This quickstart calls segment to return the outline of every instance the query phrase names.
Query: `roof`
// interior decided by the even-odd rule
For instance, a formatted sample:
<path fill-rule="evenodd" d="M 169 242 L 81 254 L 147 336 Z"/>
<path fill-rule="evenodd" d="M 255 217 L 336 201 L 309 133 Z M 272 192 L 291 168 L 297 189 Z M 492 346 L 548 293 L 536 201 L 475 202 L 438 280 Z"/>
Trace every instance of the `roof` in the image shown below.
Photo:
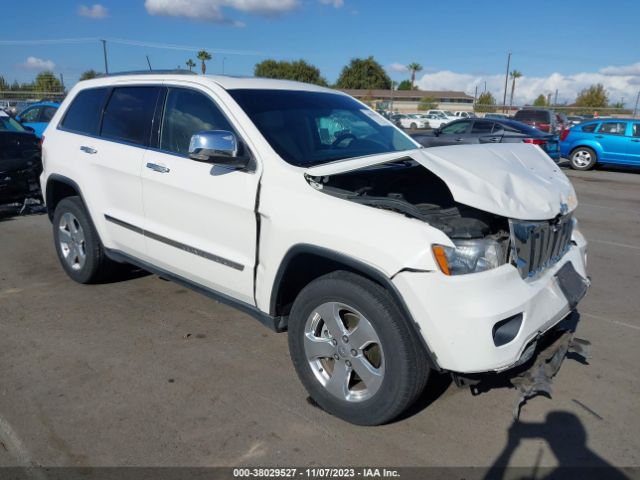
<path fill-rule="evenodd" d="M 148 71 L 105 76 L 79 82 L 82 88 L 113 85 L 122 83 L 143 82 L 177 81 L 185 83 L 194 83 L 204 85 L 214 83 L 227 90 L 238 89 L 266 89 L 312 91 L 325 92 L 337 92 L 328 88 L 300 82 L 252 77 L 241 77 L 218 75 L 185 75 L 181 73 L 165 73 Z"/>
<path fill-rule="evenodd" d="M 363 97 L 365 96 L 377 98 L 393 98 L 398 100 L 405 99 L 419 99 L 424 97 L 443 98 L 449 98 L 473 100 L 473 96 L 468 95 L 461 91 L 437 91 L 415 90 L 400 90 L 372 89 L 342 89 L 343 92 L 355 97 Z"/>

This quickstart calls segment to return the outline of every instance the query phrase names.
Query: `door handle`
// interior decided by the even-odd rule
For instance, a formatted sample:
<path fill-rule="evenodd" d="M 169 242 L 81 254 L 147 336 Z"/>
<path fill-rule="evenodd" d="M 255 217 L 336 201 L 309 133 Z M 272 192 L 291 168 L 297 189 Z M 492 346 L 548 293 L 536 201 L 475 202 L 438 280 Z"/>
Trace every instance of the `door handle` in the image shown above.
<path fill-rule="evenodd" d="M 96 154 L 97 152 L 97 150 L 91 147 L 87 146 L 81 146 L 80 149 L 82 151 L 89 154 Z"/>
<path fill-rule="evenodd" d="M 146 164 L 146 168 L 147 168 L 159 173 L 169 173 L 170 169 L 166 166 L 149 162 Z"/>
<path fill-rule="evenodd" d="M 455 140 L 456 142 L 460 142 L 463 141 L 463 138 L 456 138 Z"/>
<path fill-rule="evenodd" d="M 630 141 L 635 142 L 640 142 L 640 139 L 633 139 Z"/>
<path fill-rule="evenodd" d="M 605 136 L 601 135 L 595 135 L 595 138 L 602 138 Z"/>

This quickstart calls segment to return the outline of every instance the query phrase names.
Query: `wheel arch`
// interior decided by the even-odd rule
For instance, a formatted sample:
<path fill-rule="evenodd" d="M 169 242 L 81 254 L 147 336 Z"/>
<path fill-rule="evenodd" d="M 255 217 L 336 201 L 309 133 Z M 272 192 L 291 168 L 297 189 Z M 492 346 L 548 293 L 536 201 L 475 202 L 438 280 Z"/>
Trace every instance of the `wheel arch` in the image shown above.
<path fill-rule="evenodd" d="M 430 367 L 440 372 L 436 356 L 428 346 L 419 326 L 411 314 L 400 293 L 387 275 L 376 268 L 350 256 L 325 248 L 307 244 L 299 244 L 290 248 L 283 258 L 275 276 L 271 292 L 269 312 L 273 317 L 288 317 L 293 302 L 302 289 L 312 281 L 322 276 L 335 271 L 342 270 L 351 272 L 360 275 L 381 286 L 389 293 L 407 320 L 410 327 L 424 348 Z"/>
<path fill-rule="evenodd" d="M 596 163 L 599 162 L 603 152 L 600 146 L 596 143 L 587 141 L 588 142 L 580 142 L 572 146 L 569 153 L 570 157 L 577 150 L 581 148 L 588 148 L 594 151 L 596 155 Z"/>
<path fill-rule="evenodd" d="M 46 187 L 46 192 L 45 201 L 47 208 L 47 213 L 50 220 L 53 220 L 55 209 L 59 202 L 63 199 L 70 196 L 79 196 L 84 204 L 85 202 L 81 190 L 77 183 L 68 177 L 57 174 L 52 174 L 47 178 Z"/>

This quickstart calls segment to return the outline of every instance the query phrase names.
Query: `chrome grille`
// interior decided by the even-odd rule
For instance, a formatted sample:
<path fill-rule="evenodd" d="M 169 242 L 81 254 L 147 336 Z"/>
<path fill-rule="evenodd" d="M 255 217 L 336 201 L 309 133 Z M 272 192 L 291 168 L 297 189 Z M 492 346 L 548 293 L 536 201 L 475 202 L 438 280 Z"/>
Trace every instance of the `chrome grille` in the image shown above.
<path fill-rule="evenodd" d="M 512 262 L 517 268 L 522 278 L 531 278 L 535 277 L 547 268 L 554 264 L 566 253 L 570 246 L 573 224 L 573 219 L 571 214 L 548 221 L 530 221 L 510 220 L 511 246 L 511 254 Z"/>

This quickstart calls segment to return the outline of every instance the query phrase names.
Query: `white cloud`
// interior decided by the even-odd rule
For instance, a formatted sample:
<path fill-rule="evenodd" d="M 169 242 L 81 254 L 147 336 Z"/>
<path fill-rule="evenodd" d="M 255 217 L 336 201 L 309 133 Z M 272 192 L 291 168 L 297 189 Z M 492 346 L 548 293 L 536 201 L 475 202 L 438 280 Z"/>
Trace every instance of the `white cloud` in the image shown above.
<path fill-rule="evenodd" d="M 536 97 L 541 94 L 554 96 L 557 88 L 559 103 L 572 103 L 581 90 L 597 83 L 601 83 L 608 92 L 610 101 L 616 102 L 623 98 L 628 105 L 637 94 L 639 77 L 632 75 L 620 75 L 604 74 L 604 68 L 598 72 L 586 72 L 569 75 L 564 75 L 557 72 L 545 77 L 524 76 L 516 80 L 514 104 L 519 105 L 531 104 Z M 416 83 L 423 90 L 450 90 L 463 91 L 473 96 L 476 85 L 479 93 L 484 91 L 485 81 L 487 90 L 494 94 L 497 102 L 501 105 L 504 92 L 504 74 L 475 75 L 444 70 L 423 75 Z M 507 103 L 511 90 L 511 79 L 509 79 L 507 94 Z"/>
<path fill-rule="evenodd" d="M 394 72 L 401 73 L 405 73 L 409 72 L 409 70 L 406 65 L 399 63 L 391 63 L 387 68 L 387 70 Z"/>
<path fill-rule="evenodd" d="M 80 5 L 78 9 L 78 15 L 94 19 L 102 19 L 108 17 L 108 9 L 100 4 L 95 4 L 91 6 Z"/>
<path fill-rule="evenodd" d="M 319 0 L 320 2 L 321 3 L 327 5 L 332 5 L 336 8 L 340 8 L 344 6 L 344 0 Z"/>
<path fill-rule="evenodd" d="M 631 75 L 632 76 L 640 76 L 640 62 L 634 64 L 623 66 L 609 66 L 600 70 L 600 73 L 607 75 L 620 76 L 620 75 L 625 76 Z"/>
<path fill-rule="evenodd" d="M 30 55 L 22 65 L 22 67 L 29 69 L 40 70 L 53 70 L 55 67 L 55 63 L 51 60 L 46 60 L 31 56 Z"/>
<path fill-rule="evenodd" d="M 182 17 L 190 19 L 217 23 L 228 24 L 235 26 L 244 26 L 244 24 L 227 17 L 222 9 L 226 8 L 247 13 L 254 13 L 267 16 L 285 13 L 296 9 L 299 5 L 299 0 L 145 0 L 145 8 L 150 15 L 158 15 Z"/>

